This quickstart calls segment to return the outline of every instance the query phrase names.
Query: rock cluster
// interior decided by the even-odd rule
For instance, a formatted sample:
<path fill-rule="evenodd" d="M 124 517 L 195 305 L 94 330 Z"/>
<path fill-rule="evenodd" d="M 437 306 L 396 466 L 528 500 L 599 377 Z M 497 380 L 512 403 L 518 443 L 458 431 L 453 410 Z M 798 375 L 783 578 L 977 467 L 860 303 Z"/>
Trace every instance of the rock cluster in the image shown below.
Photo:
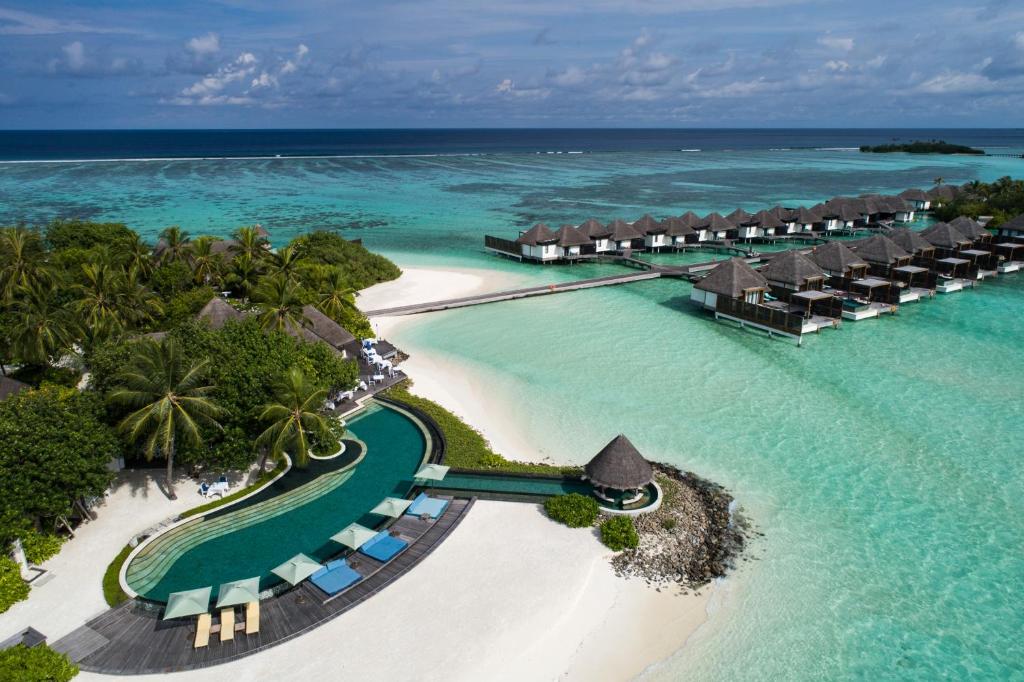
<path fill-rule="evenodd" d="M 636 517 L 635 521 L 640 539 L 638 548 L 624 551 L 613 558 L 613 564 L 620 575 L 642 578 L 653 584 L 676 584 L 686 588 L 696 588 L 727 572 L 744 547 L 746 522 L 740 515 L 729 512 L 733 499 L 723 487 L 663 463 L 655 467 L 657 481 L 664 495 L 661 507 L 653 512 Z"/>

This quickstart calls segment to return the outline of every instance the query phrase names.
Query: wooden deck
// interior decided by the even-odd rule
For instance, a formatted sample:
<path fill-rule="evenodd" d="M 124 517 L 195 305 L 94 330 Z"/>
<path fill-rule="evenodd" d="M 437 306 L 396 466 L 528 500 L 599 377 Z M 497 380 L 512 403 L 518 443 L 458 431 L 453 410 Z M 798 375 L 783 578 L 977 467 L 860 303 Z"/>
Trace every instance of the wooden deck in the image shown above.
<path fill-rule="evenodd" d="M 308 581 L 280 595 L 261 602 L 261 632 L 251 636 L 237 631 L 233 640 L 222 644 L 215 635 L 207 648 L 195 650 L 193 646 L 195 619 L 160 620 L 161 609 L 133 600 L 108 611 L 52 644 L 52 648 L 66 654 L 84 670 L 108 674 L 168 673 L 215 665 L 250 655 L 294 638 L 340 615 L 388 586 L 414 567 L 440 544 L 461 521 L 471 508 L 475 499 L 456 498 L 438 520 L 429 522 L 410 517 L 402 517 L 391 526 L 412 544 L 385 565 L 361 555 L 356 555 L 354 568 L 367 577 L 331 599 Z"/>

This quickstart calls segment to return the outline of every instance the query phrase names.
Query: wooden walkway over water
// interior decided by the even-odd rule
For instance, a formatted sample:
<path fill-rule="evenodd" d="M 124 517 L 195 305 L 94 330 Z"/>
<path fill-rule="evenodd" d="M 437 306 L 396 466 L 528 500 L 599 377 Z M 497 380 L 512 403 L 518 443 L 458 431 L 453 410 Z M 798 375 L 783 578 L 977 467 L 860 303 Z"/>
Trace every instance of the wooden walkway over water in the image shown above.
<path fill-rule="evenodd" d="M 643 271 L 633 272 L 567 282 L 502 291 L 466 297 L 428 302 L 397 307 L 364 311 L 367 318 L 408 315 L 446 310 L 490 303 L 561 293 L 605 286 L 617 285 L 666 277 L 687 279 L 693 281 L 699 279 L 701 274 L 721 263 L 722 259 L 678 266 L 661 265 L 631 257 L 625 258 L 620 257 L 614 261 Z M 749 263 L 756 263 L 777 254 L 773 253 L 744 258 Z"/>
<path fill-rule="evenodd" d="M 307 581 L 278 596 L 261 601 L 261 632 L 252 635 L 236 632 L 233 640 L 222 643 L 215 635 L 207 648 L 193 649 L 196 619 L 160 620 L 162 609 L 134 600 L 108 611 L 52 644 L 52 648 L 66 654 L 84 670 L 108 674 L 161 674 L 215 665 L 250 655 L 294 638 L 338 616 L 374 595 L 408 572 L 434 550 L 465 517 L 476 499 L 455 498 L 440 518 L 431 522 L 404 516 L 391 526 L 405 539 L 412 540 L 409 547 L 388 563 L 382 564 L 359 554 L 353 556 L 354 568 L 366 577 L 332 599 Z"/>

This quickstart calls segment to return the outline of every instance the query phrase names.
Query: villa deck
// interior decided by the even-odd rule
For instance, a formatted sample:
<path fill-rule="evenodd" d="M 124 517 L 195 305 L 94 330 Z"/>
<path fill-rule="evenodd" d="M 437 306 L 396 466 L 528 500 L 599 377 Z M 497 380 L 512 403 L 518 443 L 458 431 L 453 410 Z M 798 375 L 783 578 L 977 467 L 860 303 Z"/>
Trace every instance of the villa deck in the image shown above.
<path fill-rule="evenodd" d="M 214 636 L 207 648 L 193 649 L 195 619 L 160 621 L 161 610 L 134 600 L 106 612 L 52 644 L 52 648 L 66 654 L 84 670 L 108 674 L 168 673 L 215 665 L 246 656 L 290 640 L 336 617 L 382 590 L 414 567 L 435 549 L 463 519 L 476 499 L 454 499 L 443 515 L 433 522 L 402 518 L 393 525 L 404 538 L 412 541 L 407 549 L 384 565 L 361 556 L 356 559 L 358 570 L 368 576 L 332 599 L 325 600 L 325 594 L 307 581 L 275 597 L 261 601 L 261 631 L 257 634 L 236 633 L 233 640 L 222 643 Z"/>

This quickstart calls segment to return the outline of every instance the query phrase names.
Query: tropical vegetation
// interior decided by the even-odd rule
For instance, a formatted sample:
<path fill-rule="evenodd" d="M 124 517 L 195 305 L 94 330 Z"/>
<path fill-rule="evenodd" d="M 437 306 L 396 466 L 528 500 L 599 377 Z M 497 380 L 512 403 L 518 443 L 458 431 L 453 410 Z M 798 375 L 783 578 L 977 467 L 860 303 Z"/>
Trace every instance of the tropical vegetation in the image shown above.
<path fill-rule="evenodd" d="M 35 682 L 67 682 L 78 674 L 79 668 L 65 655 L 55 651 L 44 644 L 27 648 L 23 643 L 0 652 L 0 681 Z"/>
<path fill-rule="evenodd" d="M 585 527 L 592 526 L 596 520 L 600 510 L 597 501 L 592 497 L 576 493 L 569 493 L 548 498 L 544 503 L 544 509 L 549 517 L 570 527 Z"/>
<path fill-rule="evenodd" d="M 871 146 L 865 145 L 860 147 L 860 152 L 873 153 L 886 153 L 901 152 L 915 154 L 958 154 L 981 155 L 985 154 L 984 150 L 973 148 L 968 146 L 949 143 L 941 140 L 932 140 L 928 141 L 914 141 L 907 143 L 895 143 Z"/>
<path fill-rule="evenodd" d="M 962 215 L 973 217 L 986 216 L 993 217 L 988 227 L 995 227 L 1019 215 L 1024 213 L 1024 180 L 1016 179 L 1006 176 L 989 183 L 977 181 L 970 182 L 963 186 L 952 201 L 945 203 L 934 211 L 935 217 L 941 220 L 948 221 Z"/>
<path fill-rule="evenodd" d="M 619 515 L 610 517 L 601 523 L 599 528 L 602 543 L 614 551 L 620 551 L 630 548 L 636 548 L 639 543 L 639 536 L 633 519 L 628 516 Z"/>

